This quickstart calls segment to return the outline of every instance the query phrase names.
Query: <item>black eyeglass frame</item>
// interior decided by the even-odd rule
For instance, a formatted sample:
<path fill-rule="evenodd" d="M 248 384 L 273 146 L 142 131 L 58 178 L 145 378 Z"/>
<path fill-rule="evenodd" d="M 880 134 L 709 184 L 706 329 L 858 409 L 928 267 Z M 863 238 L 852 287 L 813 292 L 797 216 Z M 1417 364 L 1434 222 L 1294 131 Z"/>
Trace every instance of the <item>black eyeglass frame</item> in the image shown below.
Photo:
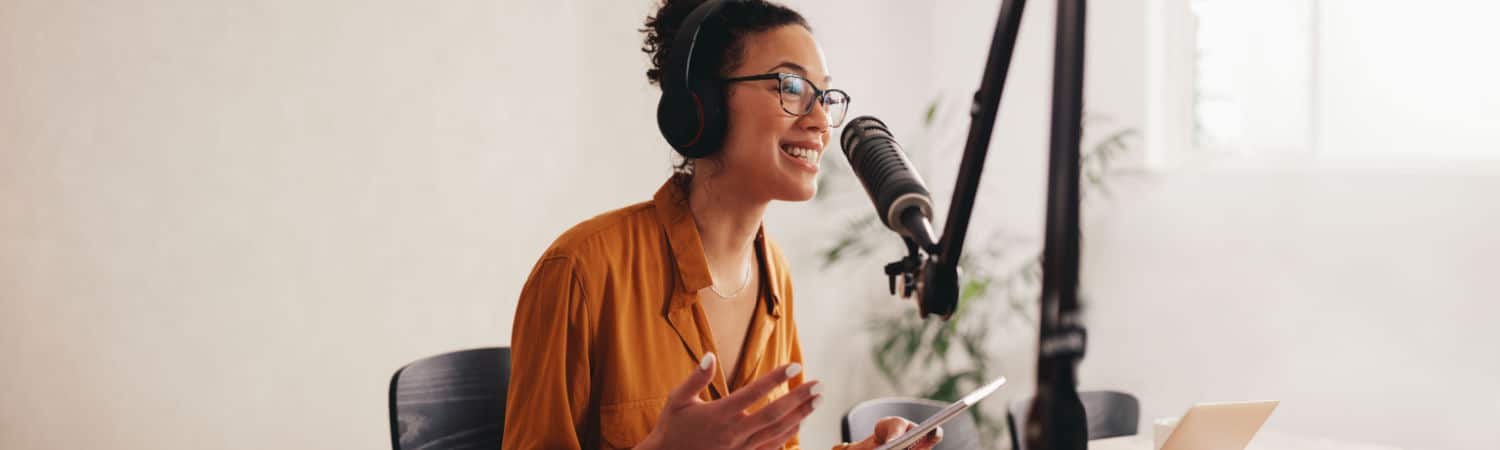
<path fill-rule="evenodd" d="M 802 76 L 796 74 L 780 72 L 729 78 L 720 80 L 725 84 L 746 81 L 777 80 L 778 99 L 784 112 L 798 117 L 809 115 L 816 104 L 823 104 L 826 108 L 828 94 L 835 92 L 843 96 L 844 104 L 844 114 L 835 121 L 830 121 L 829 128 L 836 128 L 841 126 L 847 115 L 849 105 L 852 101 L 851 96 L 841 89 L 833 89 L 823 90 L 811 81 Z M 812 88 L 815 102 L 809 102 L 805 110 L 799 113 L 789 109 L 785 103 L 782 91 L 785 81 L 789 78 L 798 78 Z"/>

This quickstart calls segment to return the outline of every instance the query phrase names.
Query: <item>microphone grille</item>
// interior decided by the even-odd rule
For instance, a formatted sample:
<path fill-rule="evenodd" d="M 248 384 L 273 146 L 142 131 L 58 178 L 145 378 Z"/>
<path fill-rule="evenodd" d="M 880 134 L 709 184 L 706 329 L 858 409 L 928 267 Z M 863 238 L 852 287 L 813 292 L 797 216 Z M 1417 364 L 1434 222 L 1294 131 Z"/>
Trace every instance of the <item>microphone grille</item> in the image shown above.
<path fill-rule="evenodd" d="M 841 147 L 847 158 L 851 152 L 858 147 L 859 142 L 867 138 L 870 134 L 879 133 L 889 136 L 892 136 L 886 124 L 878 119 L 867 115 L 854 118 L 846 125 L 841 135 Z"/>

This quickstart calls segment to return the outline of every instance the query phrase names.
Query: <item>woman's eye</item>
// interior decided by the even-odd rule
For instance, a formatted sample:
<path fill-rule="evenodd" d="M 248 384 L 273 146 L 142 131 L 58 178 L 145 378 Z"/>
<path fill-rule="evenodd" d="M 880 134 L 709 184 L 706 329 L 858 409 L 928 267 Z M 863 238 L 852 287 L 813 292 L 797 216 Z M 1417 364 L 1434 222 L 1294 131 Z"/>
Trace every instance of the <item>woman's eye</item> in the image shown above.
<path fill-rule="evenodd" d="M 802 95 L 805 91 L 805 87 L 799 82 L 789 80 L 782 83 L 782 90 L 786 93 L 796 95 Z"/>

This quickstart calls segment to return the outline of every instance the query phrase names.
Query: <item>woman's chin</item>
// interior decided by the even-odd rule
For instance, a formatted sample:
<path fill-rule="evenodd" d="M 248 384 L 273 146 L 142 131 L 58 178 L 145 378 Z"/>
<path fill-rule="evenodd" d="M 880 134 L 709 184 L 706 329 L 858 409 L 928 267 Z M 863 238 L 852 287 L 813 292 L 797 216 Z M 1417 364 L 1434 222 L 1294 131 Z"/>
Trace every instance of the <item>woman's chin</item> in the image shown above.
<path fill-rule="evenodd" d="M 768 185 L 775 200 L 794 202 L 801 202 L 811 200 L 816 194 L 818 187 L 817 181 L 819 176 L 815 173 L 810 173 L 806 171 L 789 171 L 773 176 L 776 180 Z"/>
<path fill-rule="evenodd" d="M 811 200 L 815 197 L 817 190 L 817 184 L 815 180 L 807 183 L 800 183 L 793 188 L 783 191 L 784 195 L 780 196 L 780 200 L 791 202 L 803 202 Z"/>

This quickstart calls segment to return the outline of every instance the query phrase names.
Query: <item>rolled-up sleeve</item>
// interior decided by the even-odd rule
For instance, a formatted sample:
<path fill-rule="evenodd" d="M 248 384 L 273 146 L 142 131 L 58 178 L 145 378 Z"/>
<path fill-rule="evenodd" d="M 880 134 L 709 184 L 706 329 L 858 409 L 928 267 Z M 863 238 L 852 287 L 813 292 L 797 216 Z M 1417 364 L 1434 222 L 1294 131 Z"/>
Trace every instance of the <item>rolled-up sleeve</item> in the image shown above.
<path fill-rule="evenodd" d="M 590 350 L 594 334 L 575 258 L 567 256 L 552 255 L 543 257 L 536 265 L 521 292 L 514 321 L 511 342 L 512 366 L 506 411 L 503 449 L 579 449 L 584 445 L 582 432 L 588 412 L 591 389 L 590 370 Z"/>

